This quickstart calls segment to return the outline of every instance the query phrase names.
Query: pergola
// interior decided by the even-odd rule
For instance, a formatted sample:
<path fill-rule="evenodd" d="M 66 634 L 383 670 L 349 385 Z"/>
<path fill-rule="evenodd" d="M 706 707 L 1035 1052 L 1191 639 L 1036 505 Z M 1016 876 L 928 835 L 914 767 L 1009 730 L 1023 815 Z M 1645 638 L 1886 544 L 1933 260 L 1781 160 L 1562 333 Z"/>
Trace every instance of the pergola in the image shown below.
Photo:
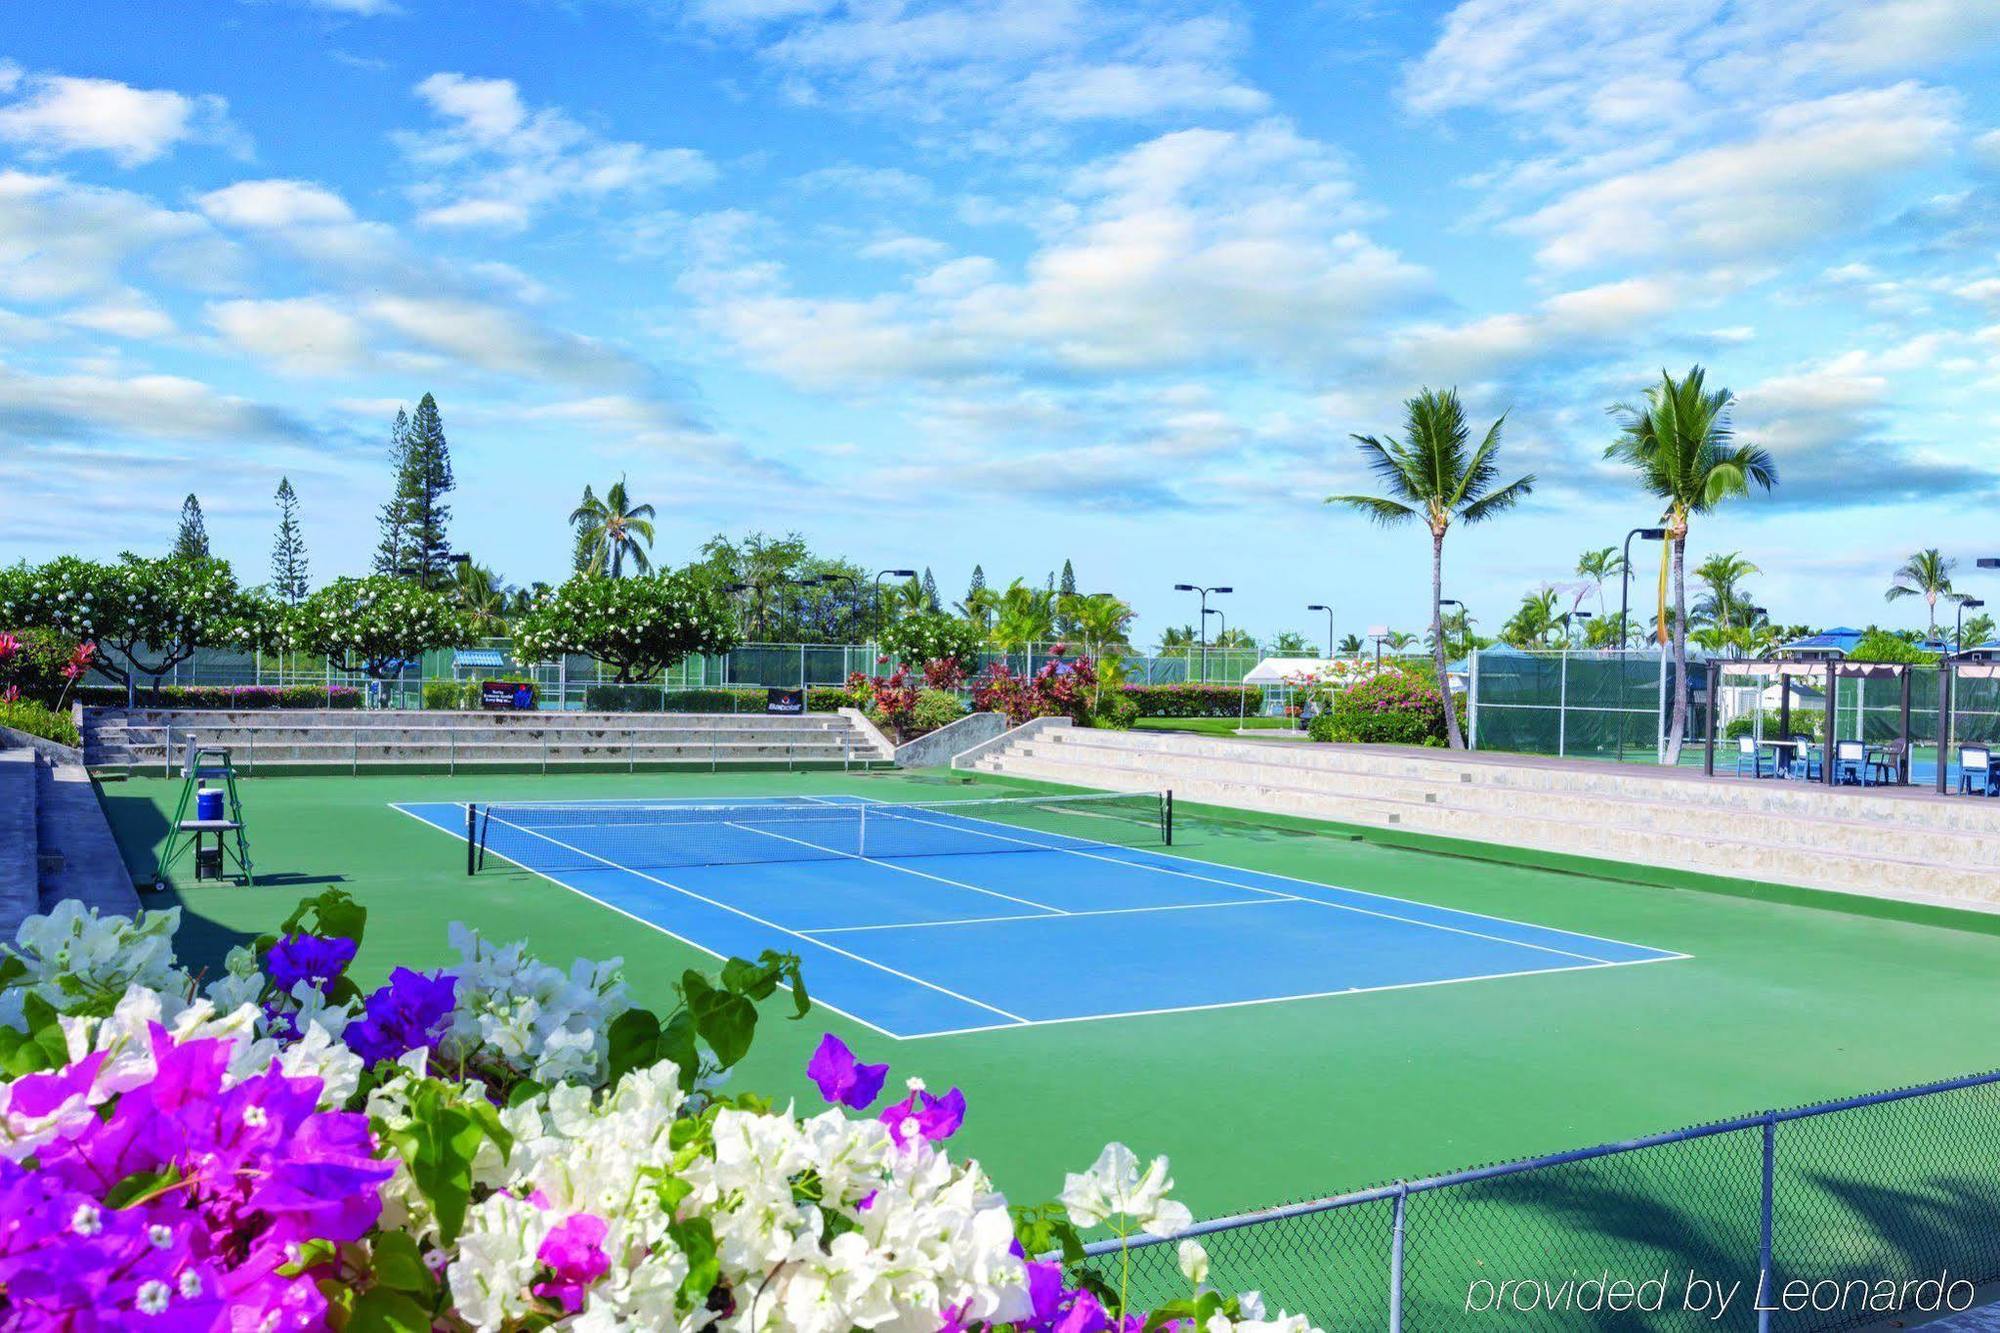
<path fill-rule="evenodd" d="M 1704 773 L 1714 776 L 1718 706 L 1721 681 L 1725 673 L 1767 681 L 1775 680 L 1780 686 L 1778 727 L 1782 735 L 1789 735 L 1792 682 L 1822 684 L 1826 701 L 1824 742 L 1827 747 L 1820 781 L 1834 786 L 1839 768 L 1832 761 L 1837 721 L 1837 681 L 1842 680 L 1900 680 L 1901 702 L 1899 717 L 1900 753 L 1896 783 L 1910 784 L 1912 740 L 1912 683 L 1915 672 L 1931 669 L 1917 664 L 1856 662 L 1831 657 L 1809 661 L 1712 659 L 1705 733 Z M 1947 748 L 1952 735 L 1953 685 L 1957 677 L 1988 678 L 2000 676 L 2000 662 L 1977 662 L 1946 654 L 1938 663 L 1939 685 L 1935 736 L 1939 749 L 1935 780 L 1937 792 L 1946 792 Z"/>

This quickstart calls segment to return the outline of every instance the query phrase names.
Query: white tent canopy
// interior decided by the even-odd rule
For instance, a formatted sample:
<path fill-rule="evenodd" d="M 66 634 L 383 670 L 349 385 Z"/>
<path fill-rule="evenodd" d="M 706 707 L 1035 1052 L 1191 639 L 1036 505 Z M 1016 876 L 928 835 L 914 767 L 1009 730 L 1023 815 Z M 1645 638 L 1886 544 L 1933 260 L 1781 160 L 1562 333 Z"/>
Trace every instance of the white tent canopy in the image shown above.
<path fill-rule="evenodd" d="M 1342 669 L 1332 660 L 1317 658 L 1283 657 L 1267 657 L 1258 662 L 1243 678 L 1243 684 L 1269 686 L 1301 683 L 1309 676 L 1325 679 Z"/>

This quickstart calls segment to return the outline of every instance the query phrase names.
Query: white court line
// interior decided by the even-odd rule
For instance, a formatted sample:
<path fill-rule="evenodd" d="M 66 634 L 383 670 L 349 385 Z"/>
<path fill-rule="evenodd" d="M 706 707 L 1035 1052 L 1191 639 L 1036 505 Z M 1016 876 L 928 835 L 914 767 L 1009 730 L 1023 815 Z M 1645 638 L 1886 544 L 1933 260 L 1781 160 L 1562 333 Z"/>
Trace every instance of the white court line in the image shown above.
<path fill-rule="evenodd" d="M 1071 848 L 1059 847 L 958 825 L 939 824 L 905 815 L 897 817 L 942 828 L 954 829 L 1045 851 L 1054 851 L 1167 875 L 1176 876 L 1281 898 L 1287 896 L 1262 887 L 1142 862 L 1136 862 Z M 1447 925 L 1325 900 L 1307 895 L 1297 895 L 1297 900 L 1340 911 L 1344 911 L 1467 936 L 1583 960 L 1590 963 L 1603 964 L 1613 962 L 1595 956 Z M 1529 927 L 1535 929 L 1550 929 L 1543 927 Z"/>
<path fill-rule="evenodd" d="M 1063 910 L 1049 905 L 870 857 L 862 854 L 846 852 L 751 825 L 723 821 L 724 825 L 745 832 L 754 833 L 873 865 L 1032 907 L 1047 915 L 1064 915 Z"/>
<path fill-rule="evenodd" d="M 649 919 L 638 916 L 626 909 L 605 901 L 542 871 L 526 866 L 496 851 L 497 856 L 544 880 L 616 914 L 648 927 L 674 940 L 720 961 L 728 962 L 728 956 L 685 936 L 680 935 Z M 887 1030 L 870 1021 L 814 996 L 813 1002 L 892 1040 L 908 1040 L 905 1035 Z M 399 803 L 390 803 L 388 807 L 415 819 L 428 828 L 442 832 L 461 841 L 469 841 L 462 832 L 437 824 Z M 464 802 L 437 802 L 420 804 L 445 804 L 464 808 Z M 781 988 L 790 993 L 792 988 L 781 984 Z M 993 1025 L 993 1030 L 1007 1025 Z"/>
<path fill-rule="evenodd" d="M 1209 1003 L 1027 1020 L 1022 1023 L 985 1025 L 915 1034 L 911 1040 L 1016 1030 L 1026 1028 L 1251 1007 L 1305 1000 L 1322 999 L 1534 976 L 1564 974 L 1686 960 L 1692 955 L 1666 955 L 1654 958 L 1550 966 L 1517 971 L 1368 986 Z"/>
<path fill-rule="evenodd" d="M 1581 931 L 1546 926 L 1474 910 L 1423 903 L 1393 895 L 1355 888 L 1345 885 L 1334 885 L 1280 872 L 1233 867 L 1225 867 L 1231 869 L 1241 869 L 1246 873 L 1308 886 L 1312 888 L 1356 895 L 1410 907 L 1427 907 L 1456 915 L 1491 921 L 1501 924 L 1533 929 L 1616 945 L 1622 948 L 1645 948 L 1654 953 L 1662 955 L 1661 959 L 1632 960 L 1637 961 L 1659 961 L 1669 959 L 1689 959 L 1694 955 L 1670 951 L 1657 950 L 1628 941 Z M 851 798 L 855 802 L 883 805 L 896 804 L 883 798 L 857 795 Z M 1100 857 L 1120 864 L 1133 865 L 1146 864 L 1147 868 L 1159 869 L 1163 873 L 1183 873 L 1144 863 L 1127 861 L 1114 857 Z M 1042 850 L 1072 851 L 1037 843 L 1023 843 Z M 1194 864 L 1211 865 L 1215 864 L 1175 855 L 1175 859 L 1186 860 Z M 1143 849 L 1135 849 L 1149 856 L 1174 855 Z M 1233 884 L 1234 888 L 1255 889 L 1252 885 Z M 1075 852 L 1079 855 L 1090 855 L 1083 852 Z M 1256 889 L 1263 893 L 1271 890 Z M 1412 924 L 1429 924 L 1421 921 Z"/>
<path fill-rule="evenodd" d="M 648 881 L 769 928 L 939 993 L 1019 1022 L 1028 1021 L 1018 1015 L 833 945 L 642 871 L 635 870 L 543 834 L 523 828 L 501 818 L 501 823 L 614 869 Z"/>
<path fill-rule="evenodd" d="M 813 935 L 836 933 L 867 932 L 1078 917 L 1089 917 L 1268 905 L 1305 900 L 1284 896 L 1276 896 L 1268 898 L 1242 899 L 1219 902 L 1108 909 L 1097 909 L 969 918 L 960 918 L 850 926 L 817 928 L 804 932 Z"/>

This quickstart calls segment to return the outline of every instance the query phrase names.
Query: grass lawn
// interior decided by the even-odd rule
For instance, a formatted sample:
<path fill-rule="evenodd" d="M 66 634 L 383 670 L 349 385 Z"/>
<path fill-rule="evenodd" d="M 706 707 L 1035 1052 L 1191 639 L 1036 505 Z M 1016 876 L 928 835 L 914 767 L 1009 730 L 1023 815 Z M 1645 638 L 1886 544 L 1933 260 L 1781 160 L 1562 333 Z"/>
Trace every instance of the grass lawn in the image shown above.
<path fill-rule="evenodd" d="M 1227 718 L 1147 717 L 1138 719 L 1135 725 L 1138 730 L 1175 731 L 1228 736 L 1235 735 L 1238 729 L 1283 731 L 1295 729 L 1290 719 L 1253 717 L 1245 719 Z"/>
<path fill-rule="evenodd" d="M 770 1015 L 740 1084 L 814 1103 L 802 1064 L 823 1029 L 935 1087 L 961 1085 L 971 1106 L 961 1141 L 1017 1200 L 1048 1198 L 1109 1139 L 1172 1157 L 1180 1196 L 1201 1216 L 1655 1131 L 1750 1112 L 2000 1066 L 2000 935 L 1954 923 L 1883 919 L 1674 885 L 1643 885 L 1252 824 L 1214 823 L 1186 818 L 1174 850 L 1181 855 L 1687 953 L 1687 960 L 896 1042 L 822 1010 L 796 1025 Z M 712 964 L 707 955 L 524 872 L 465 874 L 462 844 L 389 807 L 395 801 L 830 794 L 928 800 L 1017 789 L 957 776 L 727 773 L 671 776 L 626 774 L 262 777 L 241 783 L 260 885 L 172 890 L 151 900 L 184 907 L 183 952 L 212 964 L 230 944 L 273 927 L 300 896 L 337 883 L 370 909 L 369 938 L 356 970 L 369 983 L 398 963 L 427 968 L 447 962 L 445 924 L 464 919 L 500 940 L 523 937 L 550 962 L 619 955 L 642 1002 L 664 1003 L 681 968 Z M 130 863 L 149 870 L 177 787 L 164 779 L 104 783 L 102 799 Z M 1156 960 L 1160 969 L 1204 968 L 1197 950 Z"/>

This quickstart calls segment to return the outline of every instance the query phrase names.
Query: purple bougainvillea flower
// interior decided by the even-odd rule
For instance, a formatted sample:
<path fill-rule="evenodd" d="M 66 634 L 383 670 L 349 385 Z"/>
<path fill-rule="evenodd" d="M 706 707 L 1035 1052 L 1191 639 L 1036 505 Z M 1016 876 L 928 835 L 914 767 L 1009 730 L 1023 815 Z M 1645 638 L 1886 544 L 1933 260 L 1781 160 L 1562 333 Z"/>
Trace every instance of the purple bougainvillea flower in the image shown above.
<path fill-rule="evenodd" d="M 970 1307 L 970 1299 L 956 1305 L 947 1307 L 941 1312 L 937 1333 L 968 1333 L 969 1326 L 964 1318 Z"/>
<path fill-rule="evenodd" d="M 1103 1333 L 1109 1326 L 1108 1314 L 1093 1294 L 1087 1291 L 1077 1292 L 1073 1303 L 1052 1323 L 1053 1333 Z"/>
<path fill-rule="evenodd" d="M 394 1060 L 413 1048 L 433 1048 L 446 1027 L 455 999 L 456 977 L 441 973 L 430 977 L 399 966 L 392 972 L 389 984 L 365 997 L 363 1017 L 347 1028 L 342 1039 L 369 1067 L 384 1059 Z"/>
<path fill-rule="evenodd" d="M 888 1127 L 892 1138 L 898 1146 L 906 1146 L 917 1137 L 937 1143 L 949 1138 L 962 1126 L 967 1106 L 962 1092 L 955 1087 L 940 1098 L 921 1089 L 913 1089 L 908 1097 L 884 1110 L 879 1117 Z"/>
<path fill-rule="evenodd" d="M 845 1105 L 856 1110 L 864 1110 L 877 1099 L 889 1069 L 889 1064 L 861 1064 L 852 1051 L 834 1034 L 826 1033 L 807 1065 L 807 1071 L 828 1103 Z"/>
<path fill-rule="evenodd" d="M 602 1246 L 609 1227 L 603 1218 L 580 1212 L 569 1216 L 552 1228 L 537 1251 L 537 1258 L 553 1276 L 532 1287 L 536 1294 L 558 1302 L 567 1314 L 581 1309 L 588 1287 L 609 1270 L 610 1261 Z"/>
<path fill-rule="evenodd" d="M 343 937 L 326 938 L 308 934 L 295 934 L 282 937 L 273 944 L 265 959 L 265 970 L 274 986 L 283 993 L 290 994 L 296 984 L 302 981 L 319 990 L 339 977 L 356 955 L 357 941 Z"/>

